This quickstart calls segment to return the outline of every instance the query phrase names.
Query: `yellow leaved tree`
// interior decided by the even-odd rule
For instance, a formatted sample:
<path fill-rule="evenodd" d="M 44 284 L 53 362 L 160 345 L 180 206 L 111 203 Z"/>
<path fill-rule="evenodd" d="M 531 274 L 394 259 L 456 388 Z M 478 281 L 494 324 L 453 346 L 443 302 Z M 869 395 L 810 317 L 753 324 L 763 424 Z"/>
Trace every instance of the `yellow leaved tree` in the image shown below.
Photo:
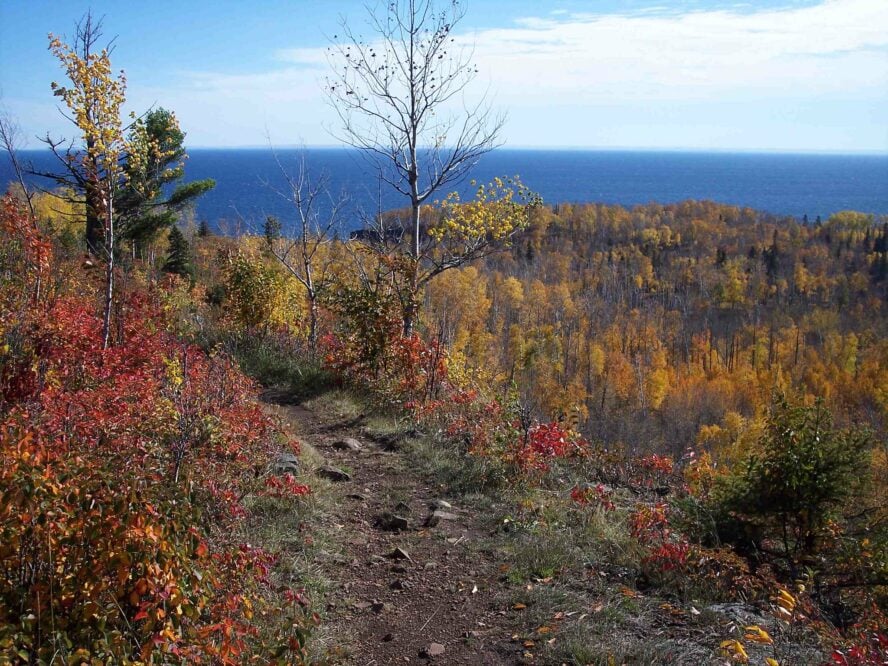
<path fill-rule="evenodd" d="M 104 257 L 106 265 L 103 295 L 103 346 L 109 346 L 112 306 L 114 297 L 115 221 L 115 193 L 121 186 L 125 174 L 120 161 L 127 151 L 121 112 L 125 100 L 126 80 L 122 71 L 116 75 L 112 70 L 109 47 L 97 49 L 96 44 L 101 35 L 101 26 L 88 14 L 78 26 L 73 44 L 68 45 L 55 35 L 49 35 L 49 49 L 59 61 L 68 79 L 66 86 L 53 82 L 51 87 L 55 95 L 63 100 L 69 112 L 67 116 L 79 131 L 82 144 L 51 139 L 48 135 L 44 140 L 65 169 L 65 174 L 54 177 L 60 185 L 73 185 L 85 194 L 87 213 L 87 242 L 91 252 Z"/>

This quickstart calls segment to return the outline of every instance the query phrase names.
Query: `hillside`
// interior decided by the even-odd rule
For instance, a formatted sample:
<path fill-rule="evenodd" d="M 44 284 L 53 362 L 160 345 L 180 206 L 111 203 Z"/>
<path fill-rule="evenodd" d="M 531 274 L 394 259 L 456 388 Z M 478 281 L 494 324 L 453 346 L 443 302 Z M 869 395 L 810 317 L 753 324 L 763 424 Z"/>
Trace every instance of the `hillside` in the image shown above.
<path fill-rule="evenodd" d="M 94 297 L 102 276 L 71 247 L 66 226 L 50 214 L 35 224 L 13 198 L 6 198 L 3 290 L 4 534 L 6 572 L 33 569 L 29 578 L 5 578 L 3 649 L 27 661 L 52 651 L 112 660 L 157 654 L 163 663 L 206 655 L 229 664 L 276 652 L 280 663 L 392 663 L 431 659 L 444 663 L 723 663 L 725 658 L 753 662 L 878 664 L 885 599 L 885 275 L 885 225 L 851 212 L 808 226 L 712 203 L 641 207 L 535 206 L 507 249 L 447 272 L 428 284 L 415 333 L 402 335 L 397 287 L 382 245 L 335 240 L 318 245 L 314 259 L 326 275 L 313 318 L 306 291 L 279 259 L 284 236 L 224 238 L 193 229 L 153 242 L 124 263 L 111 345 L 103 350 Z M 295 624 L 271 628 L 284 603 L 294 603 Z M 237 366 L 266 385 L 261 415 L 256 392 Z M 64 581 L 83 581 L 88 561 L 90 588 L 67 591 Z"/>
<path fill-rule="evenodd" d="M 0 108 L 0 144 L 14 177 L 0 200 L 0 666 L 433 664 L 885 666 L 888 661 L 888 223 L 882 149 L 870 65 L 886 35 L 874 3 L 833 0 L 788 7 L 600 8 L 548 11 L 489 1 L 467 31 L 465 0 L 378 2 L 342 14 L 319 47 L 310 14 L 329 16 L 332 3 L 292 3 L 285 10 L 235 3 L 179 4 L 172 13 L 118 2 L 131 42 L 104 34 L 103 19 L 87 11 L 66 34 L 51 32 L 33 58 L 33 30 L 73 11 L 66 3 L 47 3 L 39 13 L 0 4 L 17 61 L 8 73 L 26 132 Z M 622 140 L 749 150 L 752 137 L 772 145 L 875 152 L 871 155 L 688 153 L 499 152 L 508 131 L 491 92 L 473 90 L 479 57 L 500 74 L 513 106 L 525 112 L 522 142 L 575 147 Z M 213 152 L 206 172 L 188 166 L 185 120 L 210 145 L 253 145 L 262 121 L 266 136 L 324 128 L 344 150 Z M 703 199 L 626 207 L 564 200 L 673 201 L 701 196 L 813 214 L 800 220 Z M 128 97 L 128 77 L 111 56 L 132 58 L 142 91 Z M 36 132 L 44 149 L 32 163 L 19 148 Z M 53 65 L 43 102 L 33 95 L 45 61 Z M 213 220 L 195 216 L 215 192 Z M 532 173 L 511 176 L 520 154 Z"/>

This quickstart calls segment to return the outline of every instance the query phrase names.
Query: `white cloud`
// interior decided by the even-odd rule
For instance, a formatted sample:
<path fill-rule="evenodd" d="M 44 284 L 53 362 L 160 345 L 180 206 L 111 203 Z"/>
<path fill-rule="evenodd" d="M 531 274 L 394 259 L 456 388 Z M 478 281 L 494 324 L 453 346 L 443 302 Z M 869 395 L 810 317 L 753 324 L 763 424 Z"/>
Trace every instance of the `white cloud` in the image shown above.
<path fill-rule="evenodd" d="M 542 95 L 573 93 L 578 100 L 651 97 L 656 98 L 705 98 L 730 92 L 766 91 L 807 96 L 825 93 L 888 90 L 888 4 L 883 0 L 830 0 L 817 6 L 753 12 L 720 10 L 691 12 L 679 15 L 571 15 L 564 19 L 527 17 L 516 22 L 519 27 L 484 31 L 477 34 L 477 58 L 506 97 L 519 85 L 523 95 L 532 95 L 537 87 Z"/>
<path fill-rule="evenodd" d="M 301 64 L 311 66 L 325 66 L 327 62 L 325 54 L 325 49 L 319 48 L 290 48 L 288 49 L 281 49 L 277 51 L 275 55 L 277 59 L 286 62 Z"/>
<path fill-rule="evenodd" d="M 761 104 L 788 99 L 807 104 L 822 99 L 862 99 L 888 106 L 888 0 L 827 0 L 817 5 L 755 11 L 748 6 L 680 13 L 661 8 L 632 14 L 570 14 L 557 11 L 516 19 L 511 26 L 461 35 L 461 42 L 473 45 L 481 79 L 476 89 L 481 94 L 488 86 L 498 104 L 520 118 L 558 104 L 566 122 L 580 123 L 583 110 L 636 105 L 714 103 Z M 322 128 L 322 121 L 333 118 L 320 86 L 327 71 L 326 47 L 281 49 L 274 54 L 282 66 L 274 71 L 235 76 L 217 72 L 184 72 L 179 86 L 141 93 L 140 98 L 154 98 L 176 109 L 197 144 L 261 144 L 266 127 L 272 128 L 282 144 L 303 139 L 311 144 L 333 142 Z M 561 126 L 562 144 L 570 144 L 577 127 Z M 515 143 L 529 144 L 528 137 L 509 137 Z M 884 144 L 884 133 L 872 141 Z"/>

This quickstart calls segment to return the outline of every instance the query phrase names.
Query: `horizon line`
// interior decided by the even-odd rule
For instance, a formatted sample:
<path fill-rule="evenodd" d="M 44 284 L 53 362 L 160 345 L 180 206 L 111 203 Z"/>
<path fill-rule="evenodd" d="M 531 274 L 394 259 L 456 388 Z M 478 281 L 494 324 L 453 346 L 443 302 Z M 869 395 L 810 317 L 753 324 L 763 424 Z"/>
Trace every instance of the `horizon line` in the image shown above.
<path fill-rule="evenodd" d="M 558 145 L 547 146 L 518 144 L 499 146 L 489 151 L 566 152 L 616 152 L 663 153 L 731 154 L 786 155 L 862 156 L 888 157 L 888 149 L 837 149 L 815 148 L 810 149 L 788 148 L 690 147 L 626 146 L 580 146 Z M 292 143 L 269 146 L 265 144 L 219 145 L 195 145 L 186 147 L 187 151 L 198 150 L 202 151 L 219 150 L 239 151 L 274 150 L 327 150 L 358 151 L 362 149 L 351 146 L 338 144 L 306 144 Z M 34 147 L 20 148 L 18 152 L 42 152 L 46 148 Z"/>
<path fill-rule="evenodd" d="M 518 144 L 495 147 L 491 152 L 515 150 L 531 151 L 586 152 L 646 152 L 650 153 L 661 152 L 700 153 L 812 155 L 860 155 L 888 157 L 888 149 L 835 149 L 815 148 L 811 149 L 789 148 L 776 148 L 668 147 L 646 146 L 580 146 L 558 145 L 547 146 Z M 196 145 L 188 147 L 188 150 L 258 150 L 262 149 L 285 150 L 362 150 L 353 146 L 333 144 L 301 144 L 295 143 L 270 146 L 259 144 L 229 145 L 220 146 L 208 145 Z"/>

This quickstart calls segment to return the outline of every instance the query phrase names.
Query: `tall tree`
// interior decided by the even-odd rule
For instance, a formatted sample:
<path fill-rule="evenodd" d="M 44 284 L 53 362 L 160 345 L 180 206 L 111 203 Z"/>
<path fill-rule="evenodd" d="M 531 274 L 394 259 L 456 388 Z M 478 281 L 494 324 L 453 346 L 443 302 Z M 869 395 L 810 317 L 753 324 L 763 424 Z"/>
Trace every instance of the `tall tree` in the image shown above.
<path fill-rule="evenodd" d="M 31 218 L 36 218 L 33 202 L 34 193 L 30 189 L 25 180 L 25 166 L 18 156 L 21 133 L 19 126 L 4 110 L 0 115 L 0 148 L 6 152 L 16 178 L 17 183 L 30 213 Z"/>
<path fill-rule="evenodd" d="M 34 200 L 34 194 L 27 185 L 25 178 L 25 168 L 18 155 L 18 150 L 20 135 L 20 129 L 13 119 L 3 111 L 0 115 L 0 146 L 6 152 L 16 178 L 18 187 L 27 207 L 29 214 L 27 218 L 28 224 L 33 233 L 39 233 L 37 217 L 35 213 Z M 42 271 L 36 269 L 40 267 L 33 261 L 29 261 L 29 267 L 35 274 L 33 298 L 35 303 L 40 300 L 42 291 Z"/>
<path fill-rule="evenodd" d="M 288 173 L 278 161 L 278 165 L 288 186 L 287 191 L 279 193 L 292 205 L 294 216 L 292 224 L 283 235 L 283 227 L 277 219 L 272 217 L 267 218 L 264 231 L 267 246 L 273 255 L 281 264 L 303 287 L 308 302 L 309 320 L 309 342 L 312 352 L 316 349 L 318 338 L 319 302 L 333 279 L 331 254 L 322 251 L 323 246 L 328 245 L 338 229 L 344 202 L 331 196 L 325 176 L 313 181 L 303 160 L 295 177 Z"/>
<path fill-rule="evenodd" d="M 49 147 L 59 167 L 56 171 L 33 170 L 34 174 L 54 181 L 61 191 L 70 193 L 67 198 L 69 204 L 78 204 L 77 198 L 82 197 L 85 208 L 85 239 L 88 251 L 95 256 L 101 254 L 104 240 L 104 228 L 101 197 L 94 174 L 99 170 L 93 156 L 96 151 L 94 132 L 83 132 L 82 125 L 97 126 L 103 103 L 100 97 L 107 92 L 98 74 L 100 61 L 108 61 L 113 50 L 113 39 L 102 49 L 98 45 L 103 36 L 102 21 L 96 20 L 89 11 L 75 26 L 74 38 L 71 46 L 64 45 L 54 36 L 50 35 L 50 48 L 56 56 L 62 59 L 54 45 L 63 46 L 69 53 L 68 61 L 61 61 L 69 77 L 75 76 L 81 79 L 80 84 L 75 84 L 74 89 L 79 88 L 79 111 L 72 109 L 69 100 L 65 99 L 70 114 L 62 113 L 81 131 L 81 136 L 70 140 L 64 138 L 56 139 L 47 134 L 42 140 Z M 68 89 L 53 82 L 52 89 L 55 95 L 64 98 Z"/>
<path fill-rule="evenodd" d="M 102 252 L 106 259 L 103 305 L 103 346 L 109 346 L 111 316 L 114 293 L 115 247 L 116 238 L 115 196 L 123 184 L 125 175 L 120 161 L 127 151 L 121 114 L 121 108 L 125 100 L 126 81 L 123 72 L 113 76 L 108 46 L 96 53 L 95 44 L 101 34 L 100 24 L 94 24 L 90 14 L 78 25 L 74 43 L 70 46 L 57 37 L 50 34 L 50 49 L 60 62 L 69 81 L 69 85 L 52 84 L 53 93 L 64 101 L 70 113 L 69 118 L 81 133 L 84 149 L 75 149 L 73 140 L 62 152 L 62 141 L 46 140 L 55 155 L 64 165 L 68 178 L 60 176 L 55 179 L 69 185 L 72 179 L 86 195 L 87 213 L 87 242 L 93 252 Z"/>
<path fill-rule="evenodd" d="M 452 33 L 466 13 L 460 0 L 448 0 L 438 7 L 433 0 L 391 0 L 369 14 L 369 25 L 375 36 L 367 41 L 344 21 L 342 39 L 335 35 L 330 50 L 332 70 L 326 89 L 342 123 L 341 139 L 362 151 L 376 169 L 380 178 L 409 201 L 409 220 L 400 221 L 401 233 L 395 235 L 384 229 L 382 237 L 396 245 L 403 264 L 404 284 L 400 291 L 404 335 L 412 334 L 418 310 L 423 260 L 431 254 L 430 238 L 422 229 L 422 206 L 445 187 L 459 182 L 483 155 L 495 147 L 503 119 L 493 117 L 485 98 L 455 114 L 448 110 L 458 101 L 477 73 L 470 52 L 459 45 Z"/>
<path fill-rule="evenodd" d="M 215 180 L 209 179 L 183 183 L 184 165 L 187 158 L 184 142 L 185 136 L 174 113 L 162 107 L 149 111 L 134 123 L 129 134 L 125 167 L 126 181 L 118 196 L 118 213 L 123 237 L 137 246 L 149 240 L 162 230 L 171 228 L 184 207 L 215 186 Z"/>

